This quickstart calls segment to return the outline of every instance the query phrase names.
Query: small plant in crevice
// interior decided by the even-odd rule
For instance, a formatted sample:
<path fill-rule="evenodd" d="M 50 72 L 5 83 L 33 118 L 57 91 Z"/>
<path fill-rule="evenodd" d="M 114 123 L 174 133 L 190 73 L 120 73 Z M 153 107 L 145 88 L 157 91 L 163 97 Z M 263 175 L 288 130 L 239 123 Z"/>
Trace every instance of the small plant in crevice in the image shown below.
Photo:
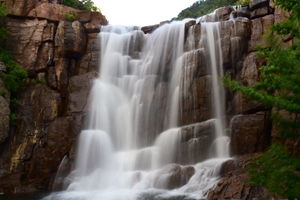
<path fill-rule="evenodd" d="M 3 90 L 1 90 L 0 93 L 1 96 L 5 97 L 7 93 L 7 92 Z"/>
<path fill-rule="evenodd" d="M 10 124 L 12 125 L 16 125 L 17 124 L 17 120 L 18 118 L 16 114 L 15 113 L 11 113 L 10 116 Z"/>
<path fill-rule="evenodd" d="M 11 98 L 10 103 L 11 108 L 15 108 L 18 104 L 19 106 L 19 102 L 18 99 L 14 98 Z"/>
<path fill-rule="evenodd" d="M 39 80 L 38 82 L 44 85 L 48 83 L 47 82 L 46 80 Z"/>
<path fill-rule="evenodd" d="M 70 20 L 74 20 L 78 19 L 79 15 L 78 13 L 71 13 L 65 12 L 64 14 L 67 19 Z"/>

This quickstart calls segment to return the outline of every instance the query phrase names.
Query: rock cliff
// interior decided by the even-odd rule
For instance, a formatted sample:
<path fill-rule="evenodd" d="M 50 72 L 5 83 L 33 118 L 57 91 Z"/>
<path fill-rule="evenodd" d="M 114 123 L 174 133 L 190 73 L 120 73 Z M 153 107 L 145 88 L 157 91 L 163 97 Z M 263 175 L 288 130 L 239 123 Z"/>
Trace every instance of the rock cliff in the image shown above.
<path fill-rule="evenodd" d="M 1 96 L 1 120 L 1 159 L 0 163 L 1 173 L 0 187 L 4 193 L 18 193 L 42 190 L 51 190 L 51 186 L 60 162 L 64 156 L 68 155 L 72 159 L 76 138 L 81 129 L 89 89 L 93 79 L 96 75 L 98 63 L 99 45 L 97 39 L 97 34 L 100 30 L 100 26 L 108 23 L 105 17 L 97 12 L 81 11 L 51 2 L 43 1 L 18 1 L 10 0 L 5 2 L 8 12 L 6 23 L 7 28 L 10 34 L 6 44 L 6 49 L 10 51 L 15 59 L 29 74 L 26 87 L 22 88 L 18 93 L 19 104 L 16 108 L 17 124 L 9 129 L 9 101 Z M 66 18 L 66 13 L 77 16 L 71 20 Z"/>
<path fill-rule="evenodd" d="M 106 25 L 107 21 L 104 16 L 96 12 L 80 11 L 54 3 L 34 0 L 24 1 L 9 0 L 4 3 L 8 6 L 7 28 L 11 32 L 5 48 L 11 51 L 16 61 L 21 64 L 30 76 L 26 81 L 31 85 L 22 88 L 18 94 L 20 104 L 16 107 L 17 125 L 9 127 L 9 100 L 0 96 L 0 108 L 4 111 L 0 115 L 0 145 L 1 149 L 0 166 L 0 187 L 4 193 L 17 193 L 50 190 L 60 163 L 66 157 L 66 167 L 71 168 L 77 137 L 82 127 L 87 110 L 88 96 L 92 81 L 97 75 L 98 71 L 100 47 L 101 41 L 96 39 L 102 25 Z M 238 198 L 245 199 L 263 196 L 264 188 L 255 188 L 244 184 L 247 176 L 243 168 L 252 156 L 265 150 L 271 142 L 272 137 L 276 137 L 276 129 L 269 121 L 269 111 L 256 102 L 247 100 L 243 96 L 226 91 L 226 114 L 228 133 L 231 137 L 231 155 L 237 159 L 226 162 L 222 168 L 222 177 L 215 189 L 209 192 L 208 199 L 215 199 Z M 263 64 L 262 60 L 255 55 L 255 45 L 266 45 L 262 37 L 270 25 L 281 21 L 289 14 L 274 6 L 273 0 L 257 0 L 240 9 L 235 10 L 231 7 L 217 8 L 215 17 L 205 16 L 211 21 L 221 21 L 221 43 L 223 62 L 224 73 L 249 87 L 259 80 L 259 69 Z M 178 159 L 180 163 L 187 164 L 205 159 L 205 145 L 211 143 L 211 125 L 214 121 L 209 121 L 211 111 L 211 74 L 206 70 L 205 52 L 196 45 L 191 49 L 187 38 L 191 35 L 195 36 L 194 41 L 199 41 L 199 35 L 201 31 L 201 24 L 192 20 L 186 24 L 185 56 L 189 57 L 182 70 L 184 79 L 181 86 L 182 90 L 187 91 L 180 98 L 182 109 L 180 120 L 182 136 L 181 141 L 182 148 Z M 154 94 L 155 107 L 161 112 L 165 112 L 165 97 Z M 155 119 L 157 124 L 149 130 L 157 133 L 162 130 L 162 114 L 158 113 Z M 135 35 L 140 41 L 140 46 L 131 46 L 132 52 L 132 57 L 138 57 L 138 53 L 143 46 L 142 36 Z M 143 27 L 144 34 L 149 34 L 161 25 L 155 25 L 148 27 Z M 166 79 L 156 85 L 160 94 L 164 91 Z M 78 18 L 71 20 L 67 19 L 64 13 L 78 13 Z M 197 154 L 191 154 L 190 148 L 196 150 Z M 293 41 L 287 39 L 286 44 L 291 45 Z"/>

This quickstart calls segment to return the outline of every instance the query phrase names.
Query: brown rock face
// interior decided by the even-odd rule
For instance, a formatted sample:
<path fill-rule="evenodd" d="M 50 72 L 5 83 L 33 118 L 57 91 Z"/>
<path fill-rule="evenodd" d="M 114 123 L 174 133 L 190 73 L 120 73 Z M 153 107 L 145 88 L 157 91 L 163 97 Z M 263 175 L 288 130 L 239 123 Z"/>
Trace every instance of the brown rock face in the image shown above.
<path fill-rule="evenodd" d="M 233 155 L 240 155 L 247 154 L 264 151 L 270 143 L 270 134 L 269 113 L 267 112 L 260 112 L 255 114 L 249 115 L 239 115 L 233 118 L 231 124 L 232 122 L 232 129 L 230 146 Z"/>
<path fill-rule="evenodd" d="M 77 135 L 80 131 L 83 122 L 85 107 L 91 82 L 95 74 L 84 74 L 89 71 L 96 71 L 98 64 L 99 43 L 96 38 L 101 25 L 106 25 L 107 21 L 104 16 L 97 12 L 81 11 L 58 4 L 37 1 L 33 0 L 25 1 L 5 0 L 8 13 L 6 24 L 9 34 L 6 47 L 12 54 L 14 58 L 29 74 L 28 82 L 34 85 L 24 87 L 17 95 L 20 104 L 16 107 L 17 124 L 10 129 L 12 136 L 7 138 L 9 126 L 9 91 L 4 97 L 0 96 L 0 105 L 1 109 L 0 118 L 0 141 L 1 145 L 0 172 L 0 187 L 6 193 L 34 192 L 40 190 L 51 190 L 51 185 L 60 162 L 65 155 L 69 155 L 70 161 L 69 167 L 71 167 Z M 76 17 L 78 12 L 77 21 L 70 21 L 66 18 L 65 13 L 71 13 Z M 6 91 L 3 87 L 2 80 L 0 86 L 2 92 Z M 87 55 L 91 55 L 87 60 L 83 57 Z M 3 149 L 3 145 L 11 147 Z M 78 98 L 82 96 L 86 98 Z"/>
<path fill-rule="evenodd" d="M 159 27 L 158 23 L 157 25 L 154 25 L 142 27 L 142 29 L 141 29 L 145 34 L 153 32 L 153 31 Z"/>
<path fill-rule="evenodd" d="M 7 21 L 7 28 L 10 34 L 8 39 L 7 48 L 12 54 L 16 61 L 23 66 L 24 69 L 28 72 L 30 77 L 34 77 L 36 73 L 36 64 L 39 48 L 43 40 L 42 36 L 45 28 L 47 27 L 47 20 L 29 19 L 22 20 L 18 19 L 8 18 Z M 47 48 L 44 50 L 48 53 Z M 19 45 L 14 45 L 17 43 Z M 48 62 L 52 62 L 51 60 Z M 51 49 L 50 52 L 51 55 Z"/>
<path fill-rule="evenodd" d="M 78 21 L 73 21 L 75 22 L 61 22 L 59 23 L 55 37 L 55 45 L 56 51 L 55 57 L 58 58 L 69 58 L 79 60 L 84 53 L 86 49 L 87 41 L 86 33 L 84 28 L 82 24 Z"/>
<path fill-rule="evenodd" d="M 5 1 L 4 4 L 7 10 L 8 15 L 21 16 L 25 17 L 29 11 L 33 9 L 36 5 L 40 3 L 38 0 L 28 0 L 24 1 L 16 0 L 8 0 L 10 1 Z"/>
<path fill-rule="evenodd" d="M 4 97 L 0 96 L 0 111 L 1 109 L 0 118 L 0 144 L 3 143 L 8 136 L 9 130 L 10 118 L 10 114 L 9 103 Z"/>
<path fill-rule="evenodd" d="M 156 175 L 154 179 L 154 186 L 155 188 L 164 189 L 169 189 L 169 190 L 177 188 L 187 183 L 193 174 L 194 176 L 195 171 L 194 167 L 190 166 L 182 167 L 178 165 L 172 164 L 173 165 L 168 165 L 166 166 L 162 169 L 156 172 Z"/>
<path fill-rule="evenodd" d="M 88 34 L 86 51 L 82 57 L 79 62 L 79 66 L 76 70 L 76 74 L 83 74 L 89 72 L 97 72 L 99 71 L 98 66 L 99 68 L 99 63 L 101 62 L 99 58 L 100 52 L 100 45 L 101 43 L 99 38 L 98 37 L 98 33 L 91 33 L 93 34 Z"/>
<path fill-rule="evenodd" d="M 207 199 L 260 199 L 266 193 L 266 189 L 262 187 L 254 187 L 247 184 L 248 176 L 244 168 L 250 161 L 255 155 L 246 155 L 242 156 L 237 156 L 230 160 L 224 163 L 221 168 L 222 176 L 221 180 L 217 184 L 214 189 L 209 191 L 208 194 Z"/>
<path fill-rule="evenodd" d="M 241 75 L 242 83 L 246 86 L 252 86 L 259 81 L 259 69 L 262 65 L 262 59 L 261 59 L 257 56 L 255 52 L 251 52 L 253 53 L 248 54 L 245 59 L 243 65 L 242 72 L 241 70 Z"/>
<path fill-rule="evenodd" d="M 87 73 L 83 75 L 75 76 L 74 76 L 69 80 L 69 84 L 68 88 L 69 90 L 68 103 L 66 111 L 67 114 L 70 115 L 73 113 L 77 113 L 81 112 L 86 111 L 88 102 L 87 98 L 94 78 L 95 78 L 96 74 L 92 72 L 91 73 Z"/>
<path fill-rule="evenodd" d="M 39 5 L 38 5 L 27 14 L 28 17 L 32 17 L 37 18 L 47 19 L 51 21 L 67 21 L 67 19 L 65 13 L 72 14 L 78 13 L 79 11 L 75 9 L 63 5 L 57 4 L 43 3 Z"/>
<path fill-rule="evenodd" d="M 220 8 L 215 11 L 216 16 L 219 22 L 220 21 L 224 21 L 229 19 L 230 15 L 234 9 L 230 6 L 226 6 L 221 8 Z"/>
<path fill-rule="evenodd" d="M 54 92 L 49 90 L 46 86 L 38 84 L 29 88 L 23 92 L 20 98 L 20 105 L 17 109 L 18 120 L 16 130 L 15 128 L 15 133 L 17 137 L 12 147 L 13 156 L 12 157 L 9 171 L 12 172 L 22 171 L 24 170 L 23 166 L 29 164 L 33 148 L 38 144 L 43 146 L 43 143 L 41 142 L 42 138 L 46 136 L 48 129 L 47 125 L 59 115 L 60 109 L 61 98 L 58 92 Z"/>
<path fill-rule="evenodd" d="M 198 49 L 189 52 L 184 55 L 183 62 L 181 81 L 181 94 L 180 99 L 182 111 L 181 114 L 181 124 L 183 125 L 192 124 L 198 122 L 204 121 L 210 118 L 212 111 L 212 104 L 211 97 L 212 93 L 211 84 L 211 75 L 208 75 L 211 73 L 208 67 L 208 62 L 206 58 L 205 51 L 202 49 Z"/>
<path fill-rule="evenodd" d="M 210 75 L 198 78 L 193 78 L 191 73 L 190 73 L 189 69 L 185 69 L 184 76 L 190 76 L 191 80 L 189 78 L 184 82 L 181 83 L 183 88 L 181 100 L 182 104 L 181 124 L 184 125 L 191 124 L 197 122 L 205 121 L 211 117 L 212 109 L 212 105 L 211 107 L 212 102 L 211 95 L 212 97 L 211 79 Z"/>
<path fill-rule="evenodd" d="M 178 162 L 182 164 L 194 164 L 202 161 L 208 158 L 209 156 L 209 148 L 212 143 L 214 136 L 214 130 L 215 121 L 213 120 L 209 120 L 204 122 L 203 122 L 186 126 L 182 127 L 180 130 L 181 137 L 180 150 L 180 154 L 178 158 Z"/>
<path fill-rule="evenodd" d="M 255 19 L 252 20 L 252 28 L 251 39 L 249 42 L 249 47 L 248 51 L 251 52 L 257 50 L 255 49 L 257 45 L 265 46 L 267 45 L 264 39 L 262 38 L 265 33 L 266 35 L 269 26 L 273 24 L 274 24 L 274 15 L 268 15 L 263 17 Z"/>
<path fill-rule="evenodd" d="M 240 114 L 255 113 L 256 111 L 264 109 L 264 106 L 260 103 L 254 100 L 250 100 L 246 98 L 246 97 L 239 93 L 236 93 L 233 99 L 234 111 L 235 114 Z"/>

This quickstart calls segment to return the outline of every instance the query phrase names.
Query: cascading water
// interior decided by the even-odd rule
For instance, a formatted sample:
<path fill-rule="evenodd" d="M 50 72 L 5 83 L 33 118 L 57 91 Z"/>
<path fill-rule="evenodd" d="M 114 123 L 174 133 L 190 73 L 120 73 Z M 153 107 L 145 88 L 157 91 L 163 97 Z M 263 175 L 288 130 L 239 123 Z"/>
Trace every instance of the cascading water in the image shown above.
<path fill-rule="evenodd" d="M 224 133 L 225 129 L 223 117 L 225 112 L 224 99 L 224 92 L 222 84 L 220 81 L 223 76 L 222 57 L 220 37 L 220 32 L 219 34 L 220 27 L 220 23 L 202 23 L 202 35 L 205 37 L 202 37 L 200 46 L 201 46 L 208 51 L 207 55 L 210 55 L 209 64 L 211 67 L 212 80 L 213 96 L 213 108 L 214 118 L 216 119 L 215 124 L 215 130 L 216 136 L 215 140 L 213 144 L 214 150 L 214 157 L 220 158 L 224 157 L 228 157 L 229 153 L 227 146 L 229 139 Z"/>
<path fill-rule="evenodd" d="M 174 22 L 162 26 L 150 34 L 145 35 L 141 30 L 136 30 L 120 26 L 103 26 L 99 37 L 101 44 L 101 62 L 99 70 L 100 77 L 95 80 L 89 99 L 90 108 L 85 129 L 80 134 L 74 171 L 66 179 L 66 191 L 50 195 L 47 199 L 171 199 L 182 195 L 186 199 L 201 199 L 205 197 L 207 190 L 211 188 L 218 178 L 218 170 L 222 162 L 229 157 L 226 147 L 228 140 L 224 135 L 224 115 L 223 90 L 219 80 L 222 75 L 222 58 L 218 23 L 202 23 L 202 32 L 199 46 L 204 49 L 211 71 L 213 93 L 213 112 L 210 120 L 204 123 L 214 125 L 214 132 L 215 138 L 210 146 L 212 150 L 202 160 L 192 159 L 186 162 L 193 165 L 182 165 L 183 132 L 190 128 L 185 126 L 181 127 L 180 116 L 182 110 L 180 102 L 181 92 L 185 93 L 181 87 L 181 82 L 185 81 L 182 75 L 182 68 L 187 58 L 184 52 L 185 34 L 185 22 Z M 194 50 L 196 45 L 192 35 L 186 41 L 192 44 L 187 51 Z M 195 125 L 194 132 L 195 139 L 202 126 Z M 215 159 L 205 160 L 209 158 Z"/>

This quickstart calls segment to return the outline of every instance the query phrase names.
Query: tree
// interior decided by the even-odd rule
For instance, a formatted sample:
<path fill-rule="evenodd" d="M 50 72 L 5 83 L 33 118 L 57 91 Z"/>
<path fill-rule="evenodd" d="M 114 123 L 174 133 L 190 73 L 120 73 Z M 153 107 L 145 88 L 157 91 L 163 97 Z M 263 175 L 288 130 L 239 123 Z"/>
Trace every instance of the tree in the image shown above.
<path fill-rule="evenodd" d="M 199 0 L 197 1 L 189 7 L 181 11 L 176 18 L 171 19 L 174 20 L 181 20 L 187 18 L 197 18 L 203 16 L 212 12 L 216 9 L 223 6 L 226 6 L 235 4 L 238 1 L 236 0 Z"/>
<path fill-rule="evenodd" d="M 261 81 L 256 84 L 252 87 L 247 87 L 243 86 L 237 82 L 233 81 L 227 77 L 223 78 L 223 83 L 234 91 L 240 92 L 247 97 L 258 101 L 264 104 L 272 110 L 272 120 L 279 129 L 280 135 L 283 140 L 287 138 L 299 138 L 300 123 L 299 119 L 300 113 L 300 24 L 300 2 L 297 0 L 277 0 L 276 4 L 280 6 L 284 9 L 292 13 L 291 17 L 281 23 L 273 25 L 267 38 L 268 48 L 258 47 L 257 54 L 265 60 L 266 65 L 260 68 Z M 300 199 L 300 160 L 299 155 L 293 155 L 291 151 L 287 151 L 286 147 L 279 143 L 273 143 L 267 151 L 256 158 L 246 167 L 249 174 L 249 182 L 253 184 L 265 186 L 270 192 L 281 197 L 292 199 L 296 198 Z M 293 39 L 294 43 L 292 46 L 286 48 L 282 41 L 288 38 Z"/>
<path fill-rule="evenodd" d="M 99 12 L 101 13 L 100 9 L 93 4 L 95 3 L 91 0 L 65 0 L 63 1 L 63 5 L 64 5 L 80 10 L 87 10 L 95 12 Z"/>

